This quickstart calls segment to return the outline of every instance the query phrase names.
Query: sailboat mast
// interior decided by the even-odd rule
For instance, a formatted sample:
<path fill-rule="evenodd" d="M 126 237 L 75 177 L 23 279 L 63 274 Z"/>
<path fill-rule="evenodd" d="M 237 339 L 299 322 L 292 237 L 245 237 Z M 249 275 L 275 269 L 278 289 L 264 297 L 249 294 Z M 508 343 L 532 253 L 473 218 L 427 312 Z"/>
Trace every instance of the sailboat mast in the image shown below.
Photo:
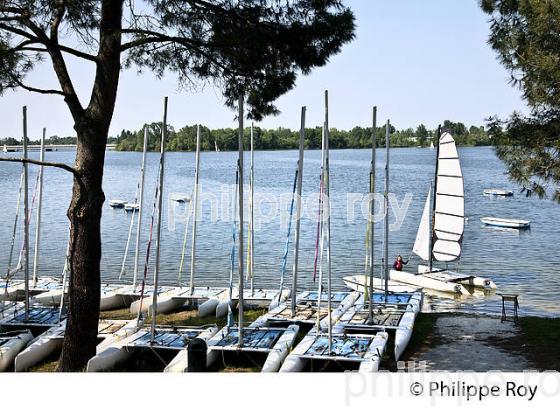
<path fill-rule="evenodd" d="M 301 109 L 301 120 L 299 142 L 299 148 L 298 171 L 297 181 L 296 212 L 295 246 L 292 278 L 291 301 L 291 309 L 292 317 L 294 317 L 296 313 L 296 300 L 297 290 L 298 268 L 299 250 L 300 234 L 301 204 L 303 173 L 304 147 L 305 135 L 305 126 L 306 108 L 304 105 Z"/>
<path fill-rule="evenodd" d="M 40 237 L 41 221 L 42 207 L 43 185 L 43 177 L 44 167 L 41 165 L 39 169 L 38 201 L 37 210 L 36 226 L 35 243 L 34 253 L 33 274 L 33 287 L 36 287 L 37 283 L 38 275 L 39 253 L 40 245 Z M 45 151 L 44 147 L 46 132 L 46 128 L 43 128 L 41 139 L 40 152 L 40 161 L 44 163 Z"/>
<path fill-rule="evenodd" d="M 141 232 L 144 196 L 145 174 L 147 152 L 148 140 L 148 127 L 145 125 L 144 130 L 143 152 L 142 156 L 141 171 L 139 193 L 139 204 L 137 225 L 136 240 L 135 256 L 134 260 L 133 285 L 134 290 L 136 287 L 140 257 Z"/>
<path fill-rule="evenodd" d="M 249 267 L 249 272 L 251 295 L 255 294 L 254 293 L 254 148 L 253 123 L 251 123 L 250 136 L 251 161 L 250 168 L 250 221 L 249 242 L 250 240 L 249 249 L 250 257 L 248 261 Z"/>
<path fill-rule="evenodd" d="M 239 95 L 238 110 L 238 121 L 239 125 L 238 134 L 239 162 L 239 183 L 238 187 L 239 221 L 239 252 L 238 265 L 239 279 L 238 312 L 238 327 L 239 335 L 238 346 L 243 347 L 243 341 L 244 289 L 244 281 L 243 275 L 244 271 L 243 266 L 243 226 L 244 228 L 243 216 L 243 142 L 244 98 L 243 92 Z"/>
<path fill-rule="evenodd" d="M 201 129 L 200 125 L 197 125 L 196 144 L 195 166 L 194 195 L 193 225 L 192 240 L 191 255 L 190 278 L 190 294 L 193 295 L 194 291 L 195 256 L 196 244 L 197 223 L 199 206 L 198 207 L 199 195 L 199 176 L 200 154 L 200 149 Z"/>
<path fill-rule="evenodd" d="M 385 300 L 387 300 L 388 290 L 389 267 L 388 263 L 388 259 L 389 223 L 389 174 L 390 152 L 390 122 L 391 121 L 387 120 L 386 129 L 386 138 L 385 142 L 386 148 L 385 182 L 384 203 L 384 257 L 383 261 L 384 267 L 384 286 Z"/>
<path fill-rule="evenodd" d="M 376 146 L 376 125 L 377 107 L 374 105 L 372 115 L 372 130 L 371 139 L 372 147 L 370 177 L 370 214 L 367 222 L 370 224 L 370 249 L 369 272 L 370 276 L 368 293 L 370 300 L 368 301 L 369 311 L 369 319 L 373 321 L 373 305 L 372 307 L 374 272 L 374 222 L 373 218 L 375 213 L 375 200 L 374 202 L 375 184 Z"/>
<path fill-rule="evenodd" d="M 158 285 L 160 261 L 161 239 L 161 229 L 163 198 L 164 175 L 165 163 L 165 147 L 167 132 L 167 109 L 168 97 L 164 97 L 164 109 L 160 149 L 160 169 L 158 190 L 159 192 L 158 204 L 157 231 L 156 236 L 157 240 L 154 275 L 154 286 L 152 308 L 151 338 L 151 342 L 154 343 L 157 312 L 157 305 Z"/>
<path fill-rule="evenodd" d="M 431 224 L 431 231 L 429 249 L 429 271 L 433 271 L 433 246 L 435 238 L 435 215 L 437 195 L 437 180 L 439 160 L 440 145 L 439 143 L 441 135 L 441 127 L 442 126 L 438 125 L 437 135 L 436 150 L 436 162 L 434 179 L 434 183 L 431 212 L 431 219 L 430 217 Z"/>
<path fill-rule="evenodd" d="M 332 352 L 332 300 L 331 285 L 332 281 L 331 274 L 331 251 L 330 222 L 331 218 L 330 201 L 329 160 L 329 134 L 328 111 L 328 90 L 325 90 L 325 170 L 325 182 L 326 180 L 325 189 L 326 194 L 327 240 L 327 301 L 328 329 L 328 342 L 329 352 Z"/>
<path fill-rule="evenodd" d="M 25 308 L 25 321 L 27 321 L 29 316 L 29 223 L 28 214 L 29 210 L 28 185 L 28 165 L 25 160 L 23 165 L 24 169 L 24 255 L 25 259 L 24 272 Z M 25 105 L 23 108 L 23 157 L 26 161 L 28 157 L 27 136 L 27 108 Z"/>

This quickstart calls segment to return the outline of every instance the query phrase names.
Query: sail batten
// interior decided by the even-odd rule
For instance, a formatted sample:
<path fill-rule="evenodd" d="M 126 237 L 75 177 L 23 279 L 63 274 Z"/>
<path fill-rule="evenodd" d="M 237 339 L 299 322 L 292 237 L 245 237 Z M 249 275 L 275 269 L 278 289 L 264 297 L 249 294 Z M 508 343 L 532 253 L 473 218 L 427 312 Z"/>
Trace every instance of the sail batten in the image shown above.
<path fill-rule="evenodd" d="M 462 171 L 456 146 L 453 137 L 448 133 L 444 133 L 439 140 L 438 168 L 436 182 L 436 200 L 434 212 L 434 241 L 432 251 L 435 260 L 449 262 L 458 259 L 461 254 L 461 246 L 464 230 L 464 187 Z"/>

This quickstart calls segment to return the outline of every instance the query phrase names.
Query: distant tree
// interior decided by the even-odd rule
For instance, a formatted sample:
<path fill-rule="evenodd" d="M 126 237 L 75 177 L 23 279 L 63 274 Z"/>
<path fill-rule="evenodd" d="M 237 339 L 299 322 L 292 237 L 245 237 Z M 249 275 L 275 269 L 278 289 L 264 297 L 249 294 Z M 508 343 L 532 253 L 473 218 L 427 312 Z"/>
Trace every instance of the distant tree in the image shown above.
<path fill-rule="evenodd" d="M 294 86 L 298 73 L 308 73 L 315 67 L 322 66 L 354 37 L 354 15 L 340 0 L 146 0 L 141 3 L 121 0 L 45 1 L 14 0 L 0 2 L 0 94 L 8 89 L 20 88 L 33 92 L 63 97 L 72 117 L 77 135 L 77 150 L 75 164 L 73 194 L 68 213 L 71 225 L 69 302 L 68 317 L 59 370 L 76 371 L 83 368 L 96 349 L 99 310 L 101 245 L 100 224 L 104 196 L 102 185 L 105 152 L 109 128 L 113 114 L 122 66 L 135 66 L 139 69 L 150 69 L 159 77 L 169 73 L 175 73 L 183 86 L 211 82 L 221 87 L 228 106 L 233 107 L 242 92 L 246 96 L 250 116 L 257 119 L 278 112 L 272 102 Z M 88 102 L 85 106 L 79 98 L 67 64 L 68 56 L 92 64 L 95 74 Z M 46 89 L 30 85 L 25 76 L 43 59 L 49 59 L 59 84 L 58 88 Z"/>
<path fill-rule="evenodd" d="M 520 184 L 527 195 L 535 194 L 540 197 L 549 197 L 560 203 L 560 12 L 560 3 L 556 0 L 484 0 L 480 2 L 482 10 L 490 16 L 490 31 L 489 44 L 497 52 L 499 60 L 509 71 L 511 76 L 511 83 L 520 88 L 531 111 L 529 117 L 515 112 L 506 121 L 492 116 L 488 122 L 489 133 L 496 148 L 497 155 L 506 164 L 510 178 Z"/>
<path fill-rule="evenodd" d="M 423 146 L 427 145 L 429 137 L 429 133 L 424 124 L 420 124 L 417 128 L 415 132 L 415 136 L 417 141 L 419 145 Z"/>

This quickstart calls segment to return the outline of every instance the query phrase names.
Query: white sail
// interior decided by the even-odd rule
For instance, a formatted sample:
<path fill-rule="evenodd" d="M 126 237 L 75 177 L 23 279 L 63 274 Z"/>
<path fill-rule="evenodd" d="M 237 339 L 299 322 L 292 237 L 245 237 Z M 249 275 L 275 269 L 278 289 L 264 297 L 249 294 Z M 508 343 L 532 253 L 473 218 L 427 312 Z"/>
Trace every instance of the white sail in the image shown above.
<path fill-rule="evenodd" d="M 438 165 L 434 222 L 434 230 L 435 238 L 433 246 L 433 255 L 436 260 L 448 262 L 456 260 L 461 255 L 461 245 L 464 229 L 464 193 L 463 178 L 457 150 L 453 137 L 447 132 L 440 137 L 439 146 Z"/>
<path fill-rule="evenodd" d="M 431 234 L 430 225 L 430 199 L 432 194 L 432 190 L 430 187 L 426 200 L 420 224 L 417 233 L 416 239 L 413 248 L 413 252 L 425 261 L 429 259 L 430 255 L 430 238 Z"/>

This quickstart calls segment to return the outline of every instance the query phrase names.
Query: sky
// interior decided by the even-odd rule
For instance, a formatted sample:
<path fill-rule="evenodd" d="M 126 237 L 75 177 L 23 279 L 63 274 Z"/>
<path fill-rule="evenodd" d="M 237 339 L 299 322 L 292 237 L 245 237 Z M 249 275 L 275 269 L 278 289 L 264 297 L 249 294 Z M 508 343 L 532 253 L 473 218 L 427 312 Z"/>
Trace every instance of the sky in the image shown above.
<path fill-rule="evenodd" d="M 399 129 L 418 126 L 421 122 L 431 129 L 446 119 L 480 126 L 489 115 L 507 116 L 515 110 L 527 111 L 520 92 L 508 83 L 508 73 L 497 61 L 495 52 L 488 46 L 489 23 L 475 0 L 347 0 L 346 4 L 354 11 L 357 27 L 355 40 L 346 46 L 323 67 L 316 69 L 307 76 L 299 76 L 295 88 L 276 101 L 281 114 L 266 118 L 257 125 L 268 128 L 284 127 L 299 129 L 300 106 L 307 105 L 307 126 L 321 125 L 323 116 L 323 91 L 329 89 L 329 122 L 331 127 L 348 130 L 355 126 L 369 126 L 371 122 L 371 106 L 378 105 L 378 123 L 388 120 Z M 146 122 L 161 121 L 163 96 L 169 96 L 169 123 L 175 127 L 199 123 L 211 128 L 235 127 L 235 113 L 225 106 L 219 90 L 209 84 L 197 90 L 180 90 L 172 73 L 160 80 L 148 72 L 139 75 L 133 68 L 122 72 L 115 111 L 109 134 L 114 135 L 125 129 L 138 130 Z M 74 134 L 70 115 L 62 97 L 39 95 L 23 91 L 7 91 L 0 99 L 0 137 L 21 138 L 21 107 L 27 104 L 30 138 L 35 140 L 44 126 L 48 135 L 68 136 Z M 83 105 L 89 98 L 93 76 L 93 65 L 70 58 L 67 63 Z M 57 83 L 50 65 L 44 62 L 28 76 L 27 84 L 43 88 L 56 87 Z"/>

